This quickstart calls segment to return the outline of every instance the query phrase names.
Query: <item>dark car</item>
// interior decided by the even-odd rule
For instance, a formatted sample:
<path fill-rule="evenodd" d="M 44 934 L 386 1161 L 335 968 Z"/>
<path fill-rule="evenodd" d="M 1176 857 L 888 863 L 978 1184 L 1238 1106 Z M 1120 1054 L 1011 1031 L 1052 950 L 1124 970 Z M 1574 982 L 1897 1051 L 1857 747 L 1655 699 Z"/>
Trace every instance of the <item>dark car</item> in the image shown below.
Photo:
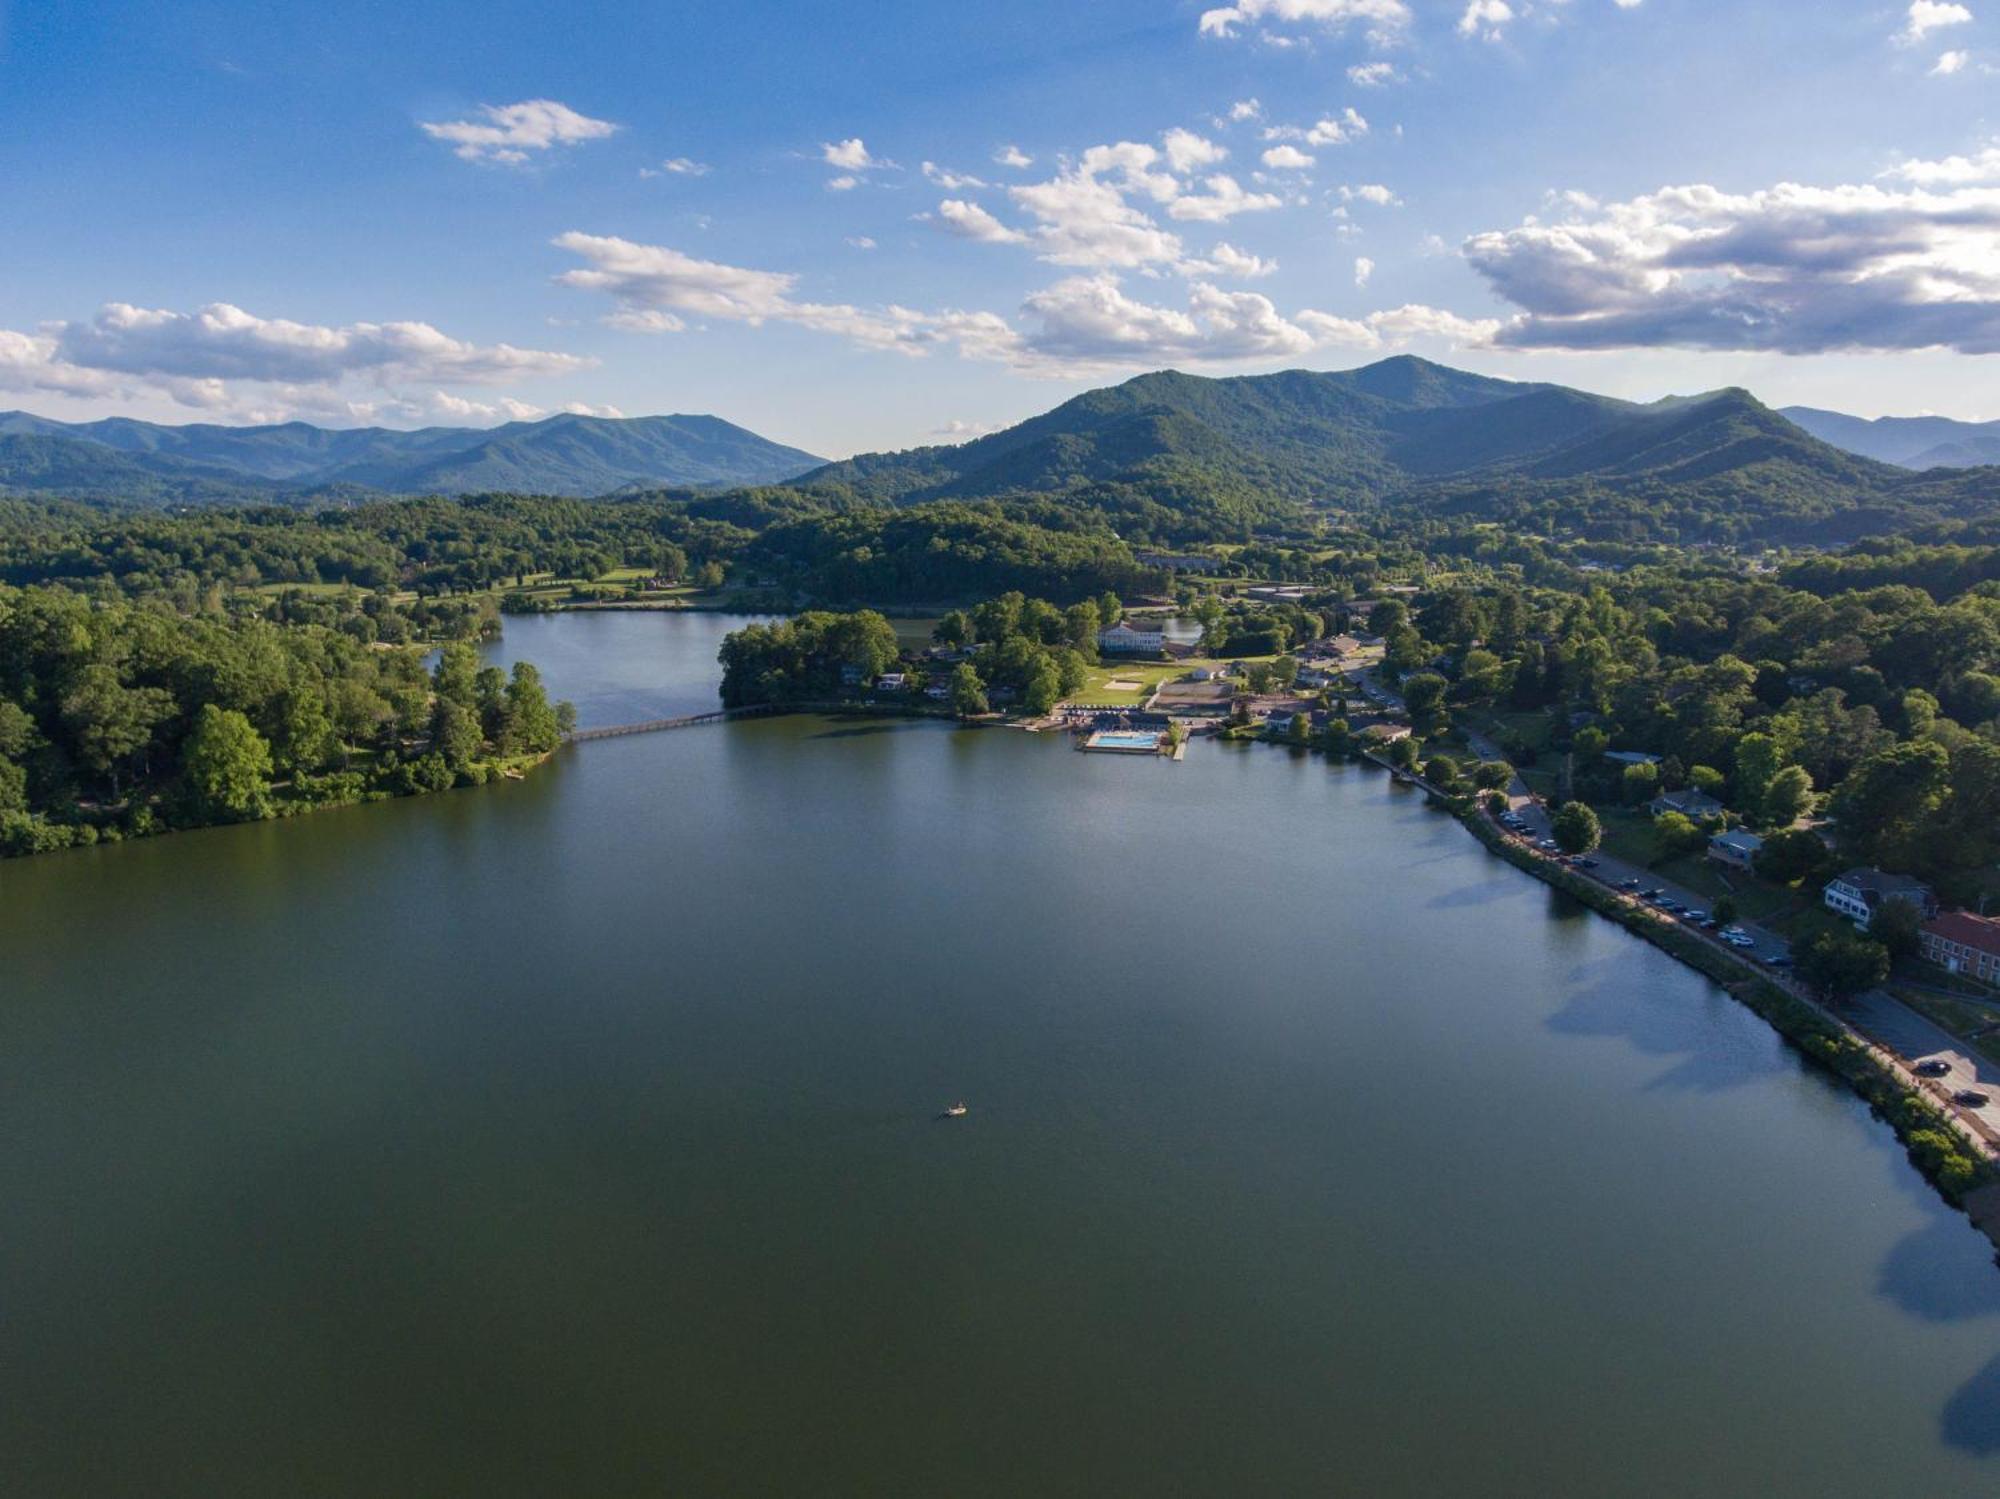
<path fill-rule="evenodd" d="M 1716 931 L 1720 929 L 1721 923 L 1713 917 L 1703 920 L 1700 924 L 1702 929 L 1706 931 Z"/>
<path fill-rule="evenodd" d="M 1918 1075 L 1932 1078 L 1945 1076 L 1950 1071 L 1950 1064 L 1941 1059 L 1931 1058 L 1917 1063 L 1913 1069 Z"/>
<path fill-rule="evenodd" d="M 1635 878 L 1629 878 L 1619 882 L 1618 889 L 1636 892 L 1640 886 L 1640 881 Z"/>
<path fill-rule="evenodd" d="M 1579 867 L 1587 869 L 1594 869 L 1598 866 L 1599 861 L 1594 858 L 1585 856 L 1579 857 L 1573 862 Z"/>
<path fill-rule="evenodd" d="M 1784 954 L 1777 954 L 1769 957 L 1764 960 L 1767 966 L 1776 969 L 1786 969 L 1792 967 L 1792 959 Z"/>
<path fill-rule="evenodd" d="M 1952 1096 L 1954 1102 L 1962 1106 L 1973 1108 L 1984 1106 L 1988 1101 L 1988 1095 L 1976 1090 L 1966 1089 L 1955 1092 Z"/>

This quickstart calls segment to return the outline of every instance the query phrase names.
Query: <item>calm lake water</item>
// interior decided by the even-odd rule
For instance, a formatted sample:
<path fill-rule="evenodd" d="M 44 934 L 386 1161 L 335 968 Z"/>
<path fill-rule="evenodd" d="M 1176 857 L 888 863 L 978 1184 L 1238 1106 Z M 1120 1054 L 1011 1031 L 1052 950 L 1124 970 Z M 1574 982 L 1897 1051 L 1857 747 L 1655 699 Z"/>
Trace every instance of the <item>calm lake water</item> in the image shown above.
<path fill-rule="evenodd" d="M 2000 1486 L 2000 1278 L 1984 1240 L 1932 1198 L 1882 1129 L 1705 981 L 1506 867 L 1382 776 L 1264 749 L 1195 744 L 1182 764 L 1074 754 L 1059 740 L 930 724 L 794 719 L 589 743 L 526 783 L 0 866 L 0 1492 L 9 1496 L 1370 1495 L 1974 1494 Z M 498 656 L 527 655 L 597 723 L 706 706 L 723 618 L 614 615 L 513 621 Z"/>

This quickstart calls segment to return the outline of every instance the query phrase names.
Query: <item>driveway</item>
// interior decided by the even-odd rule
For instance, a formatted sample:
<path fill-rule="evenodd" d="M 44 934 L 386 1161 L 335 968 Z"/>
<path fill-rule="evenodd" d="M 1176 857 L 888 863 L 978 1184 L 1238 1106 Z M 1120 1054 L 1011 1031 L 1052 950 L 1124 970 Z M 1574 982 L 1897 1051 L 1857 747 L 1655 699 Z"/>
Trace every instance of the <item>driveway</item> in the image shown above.
<path fill-rule="evenodd" d="M 1978 1055 L 1969 1044 L 1957 1039 L 1879 988 L 1857 998 L 1846 1007 L 1845 1014 L 1861 1032 L 1914 1065 L 1929 1060 L 1943 1060 L 1951 1070 L 1943 1077 L 1921 1081 L 1939 1107 L 1986 1125 L 1988 1140 L 2000 1141 L 2000 1067 Z M 1975 1109 L 1950 1102 L 1950 1095 L 1968 1089 L 1986 1094 L 1991 1101 Z"/>

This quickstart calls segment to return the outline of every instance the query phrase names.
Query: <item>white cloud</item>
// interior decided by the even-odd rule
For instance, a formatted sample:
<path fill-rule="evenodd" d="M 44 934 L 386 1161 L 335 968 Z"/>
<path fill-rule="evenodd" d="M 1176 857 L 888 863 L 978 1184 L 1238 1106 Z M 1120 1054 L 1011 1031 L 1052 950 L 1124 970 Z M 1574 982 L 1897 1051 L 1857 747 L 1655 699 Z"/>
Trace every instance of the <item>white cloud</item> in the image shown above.
<path fill-rule="evenodd" d="M 948 443 L 963 443 L 1005 428 L 1005 423 L 975 422 L 960 419 L 950 419 L 942 426 L 932 429 L 929 435 L 945 439 Z"/>
<path fill-rule="evenodd" d="M 1238 123 L 1261 118 L 1264 109 L 1259 100 L 1254 97 L 1234 102 L 1228 113 L 1228 120 Z"/>
<path fill-rule="evenodd" d="M 984 181 L 970 175 L 957 173 L 927 160 L 921 163 L 921 171 L 925 178 L 948 191 L 983 188 L 987 185 Z"/>
<path fill-rule="evenodd" d="M 1488 40 L 1498 40 L 1503 33 L 1503 28 L 1515 18 L 1515 13 L 1506 0 L 1470 0 L 1456 27 L 1462 36 L 1478 37 Z"/>
<path fill-rule="evenodd" d="M 1286 143 L 1263 151 L 1261 159 L 1266 167 L 1273 170 L 1305 170 L 1314 166 L 1316 158 Z"/>
<path fill-rule="evenodd" d="M 1347 70 L 1348 79 L 1358 86 L 1370 88 L 1381 87 L 1402 81 L 1402 76 L 1393 64 L 1385 60 L 1350 66 Z"/>
<path fill-rule="evenodd" d="M 1941 348 L 1966 353 L 2000 353 L 2000 186 L 1895 191 L 1872 185 L 1822 188 L 1784 184 L 1736 195 L 1705 185 L 1676 187 L 1552 223 L 1529 220 L 1516 229 L 1477 234 L 1462 252 L 1495 292 L 1523 311 L 1497 339 L 1509 346 L 1565 348 L 1672 347 L 1793 353 Z M 1993 170 L 1959 158 L 1945 163 L 1907 163 L 1893 172 L 1914 181 L 1966 182 Z"/>
<path fill-rule="evenodd" d="M 1899 45 L 1917 46 L 1931 33 L 1942 29 L 1971 23 L 1974 19 L 1972 11 L 1964 5 L 1945 0 L 1913 0 L 1907 10 L 1905 28 L 1895 36 Z"/>
<path fill-rule="evenodd" d="M 842 174 L 826 180 L 825 186 L 828 191 L 839 192 L 851 191 L 860 185 L 860 178 L 850 174 Z"/>
<path fill-rule="evenodd" d="M 662 162 L 662 169 L 670 174 L 699 176 L 708 174 L 711 168 L 707 165 L 683 156 L 670 158 Z"/>
<path fill-rule="evenodd" d="M 850 247 L 865 251 L 871 251 L 877 248 L 877 243 L 871 236 L 849 236 L 845 241 Z"/>
<path fill-rule="evenodd" d="M 443 122 L 419 122 L 422 130 L 432 138 L 453 144 L 455 155 L 469 161 L 507 165 L 524 165 L 534 153 L 610 136 L 620 128 L 616 124 L 587 117 L 558 102 L 545 99 L 534 99 L 503 106 L 480 105 L 477 119 Z"/>
<path fill-rule="evenodd" d="M 1920 186 L 1939 186 L 2000 181 L 2000 142 L 1993 142 L 1973 156 L 1956 155 L 1938 160 L 1908 160 L 1886 170 L 1879 176 L 1907 181 Z"/>
<path fill-rule="evenodd" d="M 230 304 L 215 302 L 191 314 L 108 302 L 88 323 L 49 323 L 33 336 L 0 329 L 0 389 L 129 402 L 154 398 L 243 420 L 272 421 L 307 415 L 337 420 L 406 415 L 418 408 L 396 388 L 414 384 L 493 384 L 575 372 L 591 362 L 574 356 L 498 344 L 483 347 L 452 338 L 430 325 L 416 322 L 362 323 L 334 327 L 258 317 Z M 355 385 L 364 385 L 380 399 L 356 399 Z M 422 398 L 447 403 L 462 397 Z"/>
<path fill-rule="evenodd" d="M 1028 236 L 1005 225 L 979 204 L 962 200 L 947 199 L 940 202 L 934 218 L 941 228 L 959 237 L 983 243 L 1024 243 Z"/>
<path fill-rule="evenodd" d="M 1365 202 L 1376 206 L 1389 207 L 1401 207 L 1401 200 L 1384 184 L 1363 184 L 1358 186 L 1344 185 L 1338 191 L 1343 202 Z"/>
<path fill-rule="evenodd" d="M 1314 24 L 1338 32 L 1358 23 L 1367 26 L 1370 38 L 1379 44 L 1395 39 L 1409 26 L 1412 12 L 1402 0 L 1236 0 L 1235 4 L 1202 12 L 1199 22 L 1200 34 L 1224 37 L 1234 35 L 1239 26 L 1258 26 L 1267 29 L 1272 23 L 1293 25 Z"/>
<path fill-rule="evenodd" d="M 1009 192 L 1016 204 L 1040 222 L 1035 236 L 1042 259 L 1061 265 L 1132 268 L 1181 258 L 1181 240 L 1126 200 L 1127 191 L 1156 200 L 1176 196 L 1180 186 L 1174 177 L 1152 171 L 1158 155 L 1150 146 L 1122 142 L 1117 147 L 1093 147 L 1080 162 L 1047 181 L 1013 187 Z"/>
<path fill-rule="evenodd" d="M 1274 194 L 1246 192 L 1235 179 L 1225 174 L 1216 174 L 1203 179 L 1204 192 L 1175 197 L 1167 206 L 1169 218 L 1186 221 L 1220 222 L 1245 212 L 1269 211 L 1281 207 L 1283 200 Z"/>
<path fill-rule="evenodd" d="M 1348 107 L 1337 116 L 1324 117 L 1310 127 L 1270 126 L 1263 131 L 1264 139 L 1302 141 L 1317 147 L 1343 145 L 1368 134 L 1370 129 L 1369 122 L 1352 107 Z"/>
<path fill-rule="evenodd" d="M 1942 53 L 1930 71 L 1931 76 L 1950 76 L 1962 71 L 1970 59 L 1970 54 L 1964 50 L 1950 50 Z"/>
<path fill-rule="evenodd" d="M 835 143 L 821 143 L 821 159 L 828 165 L 847 172 L 862 172 L 890 165 L 870 155 L 861 137 L 854 137 Z"/>
<path fill-rule="evenodd" d="M 1025 153 L 1016 145 L 1008 144 L 996 151 L 992 159 L 997 164 L 1014 169 L 1024 169 L 1033 164 L 1033 158 Z"/>
<path fill-rule="evenodd" d="M 1189 130 L 1179 127 L 1168 130 L 1162 137 L 1163 147 L 1171 170 L 1176 173 L 1187 174 L 1200 168 L 1217 164 L 1229 156 L 1227 149 Z"/>
<path fill-rule="evenodd" d="M 1176 268 L 1182 275 L 1247 279 L 1258 279 L 1274 273 L 1278 268 L 1277 263 L 1250 253 L 1222 241 L 1203 257 L 1182 262 Z"/>
<path fill-rule="evenodd" d="M 1372 277 L 1375 267 L 1375 261 L 1365 256 L 1356 258 L 1354 265 L 1354 278 L 1356 286 L 1365 288 Z"/>

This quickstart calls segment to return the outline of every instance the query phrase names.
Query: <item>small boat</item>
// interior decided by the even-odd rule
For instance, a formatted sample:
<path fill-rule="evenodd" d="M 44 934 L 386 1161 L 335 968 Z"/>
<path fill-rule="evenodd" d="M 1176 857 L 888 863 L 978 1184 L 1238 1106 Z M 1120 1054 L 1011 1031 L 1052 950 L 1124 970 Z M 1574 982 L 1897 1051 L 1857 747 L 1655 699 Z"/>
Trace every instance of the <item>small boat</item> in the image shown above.
<path fill-rule="evenodd" d="M 939 1117 L 949 1119 L 965 1117 L 969 1112 L 968 1107 L 964 1102 L 958 1102 L 947 1107 Z"/>

